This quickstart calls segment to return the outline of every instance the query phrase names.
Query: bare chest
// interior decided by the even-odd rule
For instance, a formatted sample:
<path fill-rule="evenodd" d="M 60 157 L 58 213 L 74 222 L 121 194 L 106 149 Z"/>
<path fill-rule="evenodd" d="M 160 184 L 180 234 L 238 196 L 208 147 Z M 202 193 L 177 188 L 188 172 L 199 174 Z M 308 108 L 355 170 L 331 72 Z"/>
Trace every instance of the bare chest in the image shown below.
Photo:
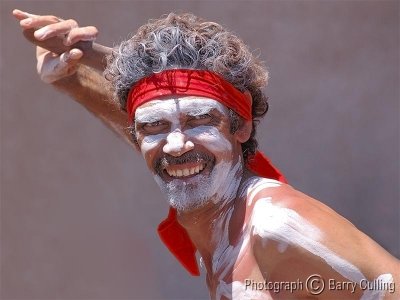
<path fill-rule="evenodd" d="M 271 299 L 268 290 L 255 286 L 254 283 L 261 283 L 265 282 L 263 274 L 262 274 L 253 254 L 252 247 L 249 241 L 243 240 L 240 243 L 234 246 L 230 246 L 223 250 L 220 256 L 213 263 L 213 272 L 207 274 L 207 283 L 210 293 L 211 299 L 238 299 L 242 300 L 251 299 L 257 300 L 266 299 Z"/>

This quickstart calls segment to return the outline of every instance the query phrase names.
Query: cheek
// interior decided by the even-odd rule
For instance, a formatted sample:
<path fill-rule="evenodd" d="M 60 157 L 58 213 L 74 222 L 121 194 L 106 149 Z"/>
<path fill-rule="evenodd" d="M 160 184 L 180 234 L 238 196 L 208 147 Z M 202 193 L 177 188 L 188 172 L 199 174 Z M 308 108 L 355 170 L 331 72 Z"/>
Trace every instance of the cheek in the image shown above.
<path fill-rule="evenodd" d="M 145 136 L 139 143 L 140 150 L 144 158 L 148 157 L 153 151 L 158 149 L 162 144 L 162 141 L 166 139 L 166 134 L 158 134 L 156 135 Z"/>
<path fill-rule="evenodd" d="M 191 129 L 185 131 L 189 138 L 194 140 L 198 143 L 203 145 L 204 147 L 212 152 L 232 152 L 232 144 L 216 127 L 210 126 L 198 126 L 198 127 Z"/>

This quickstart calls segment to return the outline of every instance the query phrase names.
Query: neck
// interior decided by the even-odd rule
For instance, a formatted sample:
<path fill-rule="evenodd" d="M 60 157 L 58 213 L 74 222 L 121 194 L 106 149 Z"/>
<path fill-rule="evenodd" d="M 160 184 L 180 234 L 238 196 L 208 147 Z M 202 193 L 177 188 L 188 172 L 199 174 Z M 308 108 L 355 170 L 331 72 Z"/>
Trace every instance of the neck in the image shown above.
<path fill-rule="evenodd" d="M 188 211 L 178 211 L 178 222 L 185 228 L 200 254 L 208 274 L 215 274 L 218 270 L 218 265 L 223 253 L 230 245 L 234 244 L 241 229 L 243 221 L 243 217 L 240 212 L 245 211 L 239 207 L 245 203 L 241 199 L 241 189 L 245 180 L 251 176 L 249 171 L 240 168 L 240 172 L 237 172 L 236 176 L 239 176 L 239 180 L 234 180 L 227 178 L 227 185 L 236 182 L 236 186 L 226 189 L 232 191 L 227 195 L 221 195 L 216 198 L 211 199 L 203 206 L 194 210 Z"/>

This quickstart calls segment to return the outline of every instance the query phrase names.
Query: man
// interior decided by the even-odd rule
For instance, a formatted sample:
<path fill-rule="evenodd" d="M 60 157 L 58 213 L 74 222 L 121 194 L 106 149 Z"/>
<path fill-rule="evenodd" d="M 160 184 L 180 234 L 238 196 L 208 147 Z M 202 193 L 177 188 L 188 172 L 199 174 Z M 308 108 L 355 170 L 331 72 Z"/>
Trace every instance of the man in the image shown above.
<path fill-rule="evenodd" d="M 266 83 L 268 75 L 261 63 L 254 58 L 243 42 L 216 23 L 204 21 L 192 15 L 170 15 L 166 18 L 150 22 L 140 28 L 130 40 L 124 42 L 109 56 L 105 76 L 111 83 L 123 110 L 117 109 L 103 77 L 93 69 L 79 65 L 84 53 L 78 49 L 73 49 L 58 56 L 41 48 L 37 49 L 38 71 L 42 79 L 69 93 L 123 136 L 133 138 L 132 142 L 141 152 L 152 174 L 169 201 L 171 208 L 168 218 L 159 226 L 159 234 L 169 249 L 189 272 L 194 275 L 199 273 L 194 254 L 198 249 L 207 272 L 207 283 L 212 299 L 297 299 L 314 297 L 320 299 L 358 298 L 369 299 L 397 299 L 399 295 L 395 288 L 399 280 L 399 262 L 346 220 L 321 203 L 295 190 L 285 183 L 284 178 L 257 149 L 257 143 L 254 137 L 257 120 L 266 113 L 268 106 L 261 89 Z M 40 28 L 35 33 L 36 39 L 44 41 L 59 35 L 67 46 L 82 40 L 94 40 L 97 34 L 95 27 L 81 27 L 73 20 L 62 20 L 53 16 L 37 16 L 15 10 L 14 15 L 20 20 L 23 29 Z M 132 135 L 125 129 L 126 122 L 131 123 Z"/>

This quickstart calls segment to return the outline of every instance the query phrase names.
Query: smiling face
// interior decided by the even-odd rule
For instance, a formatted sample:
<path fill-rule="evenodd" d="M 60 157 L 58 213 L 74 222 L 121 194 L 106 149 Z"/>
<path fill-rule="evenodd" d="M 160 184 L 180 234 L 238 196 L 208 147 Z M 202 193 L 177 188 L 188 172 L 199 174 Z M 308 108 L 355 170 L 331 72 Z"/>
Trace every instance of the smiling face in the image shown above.
<path fill-rule="evenodd" d="M 135 113 L 135 128 L 138 144 L 145 159 L 148 167 L 153 174 L 163 193 L 167 195 L 170 205 L 180 210 L 188 210 L 200 207 L 209 201 L 227 201 L 235 197 L 243 173 L 242 165 L 240 139 L 237 134 L 230 133 L 229 111 L 225 106 L 214 100 L 208 98 L 188 96 L 176 97 L 159 100 L 152 100 L 139 107 Z"/>

